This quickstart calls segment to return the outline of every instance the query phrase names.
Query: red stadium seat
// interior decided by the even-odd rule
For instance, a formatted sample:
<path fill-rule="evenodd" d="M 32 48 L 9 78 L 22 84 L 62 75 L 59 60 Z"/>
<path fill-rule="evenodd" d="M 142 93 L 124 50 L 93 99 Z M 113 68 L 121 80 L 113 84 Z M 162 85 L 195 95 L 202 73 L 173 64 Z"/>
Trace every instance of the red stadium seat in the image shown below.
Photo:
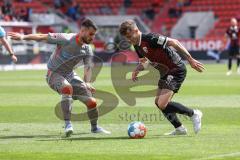
<path fill-rule="evenodd" d="M 229 20 L 231 17 L 238 16 L 238 12 L 240 9 L 240 0 L 193 0 L 190 6 L 183 6 L 182 12 L 195 11 L 213 11 L 216 16 L 218 20 L 215 25 L 215 29 L 207 34 L 207 37 L 216 36 L 225 32 L 225 28 L 229 25 Z M 166 26 L 168 34 L 172 28 L 177 22 L 179 18 L 172 18 L 168 16 L 168 10 L 172 7 L 176 7 L 177 0 L 173 0 L 170 2 L 163 0 L 132 0 L 132 5 L 127 10 L 127 14 L 136 14 L 141 15 L 143 8 L 146 8 L 154 4 L 155 8 L 154 9 L 157 14 L 155 19 L 152 24 L 152 31 L 159 31 L 163 23 Z M 77 4 L 78 2 L 81 8 L 82 6 L 82 11 L 86 14 L 90 14 L 92 13 L 97 14 L 101 14 L 99 10 L 102 6 L 109 6 L 111 9 L 113 14 L 117 15 L 119 12 L 119 10 L 123 4 L 123 0 L 76 0 Z M 19 12 L 17 8 L 32 8 L 34 13 L 42 13 L 47 12 L 48 8 L 46 6 L 50 6 L 54 8 L 54 0 L 34 0 L 29 3 L 18 2 L 15 0 L 13 5 L 16 9 L 16 13 Z M 145 21 L 149 24 L 149 19 Z M 0 7 L 3 3 L 1 0 Z"/>

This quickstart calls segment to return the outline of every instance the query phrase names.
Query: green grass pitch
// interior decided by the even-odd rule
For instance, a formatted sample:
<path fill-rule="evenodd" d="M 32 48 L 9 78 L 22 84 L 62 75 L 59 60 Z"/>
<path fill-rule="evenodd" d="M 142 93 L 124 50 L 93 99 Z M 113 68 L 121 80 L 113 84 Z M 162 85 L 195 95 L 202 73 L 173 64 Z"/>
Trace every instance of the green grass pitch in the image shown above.
<path fill-rule="evenodd" d="M 233 159 L 240 159 L 240 76 L 235 73 L 229 77 L 225 76 L 226 66 L 222 65 L 208 64 L 204 73 L 197 73 L 188 67 L 188 75 L 186 80 L 179 93 L 173 99 L 193 108 L 199 108 L 204 112 L 202 132 L 198 135 L 194 134 L 190 120 L 185 117 L 181 117 L 184 124 L 188 129 L 190 135 L 173 137 L 171 136 L 163 136 L 164 133 L 173 130 L 172 126 L 164 119 L 163 120 L 154 104 L 154 96 L 151 98 L 137 98 L 137 106 L 129 106 L 120 99 L 118 107 L 111 112 L 100 118 L 99 124 L 112 132 L 111 136 L 91 134 L 88 121 L 80 122 L 74 122 L 75 133 L 70 139 L 63 138 L 63 122 L 57 119 L 54 113 L 54 106 L 61 98 L 49 88 L 45 81 L 45 71 L 18 71 L 0 72 L 0 160 L 8 160 L 12 159 L 17 160 L 61 160 L 65 159 L 72 160 L 87 159 L 91 160 L 100 159 L 108 160 L 117 159 L 132 159 L 136 160 L 147 159 Z M 127 125 L 139 115 L 138 119 L 143 120 L 148 129 L 147 136 L 143 139 L 129 139 L 127 135 Z M 94 86 L 98 89 L 116 94 L 110 79 L 110 67 L 104 67 L 101 71 Z M 74 102 L 74 112 L 81 112 L 85 110 L 84 106 L 80 103 Z M 144 115 L 150 116 L 152 114 L 159 115 L 158 119 L 153 120 L 148 117 L 144 119 Z"/>

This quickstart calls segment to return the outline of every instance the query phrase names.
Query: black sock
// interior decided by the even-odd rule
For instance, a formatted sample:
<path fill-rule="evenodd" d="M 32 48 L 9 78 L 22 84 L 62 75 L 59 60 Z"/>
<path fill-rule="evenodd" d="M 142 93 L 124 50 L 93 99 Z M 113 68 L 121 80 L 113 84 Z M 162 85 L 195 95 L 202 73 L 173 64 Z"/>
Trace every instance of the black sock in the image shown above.
<path fill-rule="evenodd" d="M 162 110 L 162 111 L 164 115 L 172 125 L 176 128 L 180 127 L 182 124 L 178 118 L 176 114 L 177 113 L 169 113 L 168 111 Z"/>
<path fill-rule="evenodd" d="M 193 116 L 194 112 L 193 109 L 189 108 L 188 108 L 185 106 L 179 103 L 175 102 L 169 102 L 166 108 L 164 109 L 169 111 L 168 112 L 176 113 L 181 114 L 182 114 L 186 115 L 190 117 Z"/>
<path fill-rule="evenodd" d="M 228 61 L 228 70 L 231 70 L 232 66 L 232 58 L 229 58 Z"/>
<path fill-rule="evenodd" d="M 240 58 L 237 58 L 237 67 L 239 67 L 240 63 Z"/>

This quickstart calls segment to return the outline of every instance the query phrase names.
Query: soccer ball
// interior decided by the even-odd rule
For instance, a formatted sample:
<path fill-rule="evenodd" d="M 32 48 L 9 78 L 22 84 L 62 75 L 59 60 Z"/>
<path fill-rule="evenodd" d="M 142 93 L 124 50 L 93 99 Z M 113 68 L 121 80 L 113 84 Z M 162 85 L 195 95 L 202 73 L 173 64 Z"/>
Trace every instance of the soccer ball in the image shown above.
<path fill-rule="evenodd" d="M 147 130 L 144 124 L 145 123 L 139 122 L 133 122 L 129 124 L 128 129 L 128 133 L 129 137 L 135 139 L 144 138 L 144 137 L 146 134 Z"/>

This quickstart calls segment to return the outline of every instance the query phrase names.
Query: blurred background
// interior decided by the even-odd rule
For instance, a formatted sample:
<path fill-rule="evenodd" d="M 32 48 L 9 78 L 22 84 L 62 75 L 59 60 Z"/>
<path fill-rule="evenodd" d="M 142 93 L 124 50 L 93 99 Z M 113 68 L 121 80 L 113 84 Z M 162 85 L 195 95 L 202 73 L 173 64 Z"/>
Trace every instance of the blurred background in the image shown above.
<path fill-rule="evenodd" d="M 105 62 L 115 61 L 120 62 L 124 61 L 121 57 L 115 56 L 114 59 L 110 59 L 114 54 L 119 53 L 127 56 L 127 62 L 133 62 L 137 61 L 137 57 L 132 47 L 128 45 L 118 33 L 118 27 L 121 22 L 126 19 L 134 19 L 142 32 L 146 33 L 151 32 L 156 32 L 168 36 L 179 39 L 195 58 L 203 60 L 210 60 L 222 63 L 227 56 L 226 50 L 228 43 L 225 38 L 225 33 L 230 24 L 230 19 L 233 17 L 239 19 L 240 0 L 0 0 L 0 25 L 7 31 L 13 31 L 27 34 L 32 33 L 65 32 L 63 33 L 78 32 L 78 24 L 86 17 L 92 19 L 99 26 L 99 31 L 92 45 L 95 55 L 99 57 Z M 18 64 L 45 64 L 52 52 L 55 46 L 50 44 L 29 42 L 16 42 L 10 40 L 14 50 L 19 59 Z M 0 64 L 11 64 L 11 61 L 6 50 L 2 47 L 0 50 Z M 129 52 L 134 52 L 131 54 L 126 54 Z"/>

